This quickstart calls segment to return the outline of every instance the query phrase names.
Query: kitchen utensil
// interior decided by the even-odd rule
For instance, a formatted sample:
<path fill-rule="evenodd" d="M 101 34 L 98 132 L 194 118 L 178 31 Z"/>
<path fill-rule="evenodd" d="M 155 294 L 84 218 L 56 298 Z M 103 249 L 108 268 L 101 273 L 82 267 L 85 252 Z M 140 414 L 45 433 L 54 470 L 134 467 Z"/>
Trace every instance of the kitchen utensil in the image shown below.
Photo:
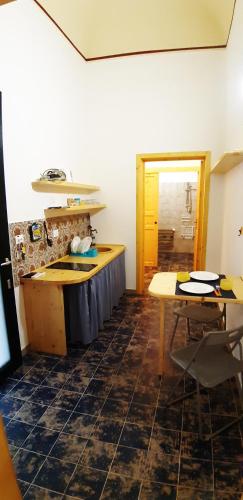
<path fill-rule="evenodd" d="M 81 240 L 79 236 L 75 236 L 72 241 L 71 244 L 71 249 L 72 253 L 77 253 L 79 248 L 79 246 L 81 242 Z"/>

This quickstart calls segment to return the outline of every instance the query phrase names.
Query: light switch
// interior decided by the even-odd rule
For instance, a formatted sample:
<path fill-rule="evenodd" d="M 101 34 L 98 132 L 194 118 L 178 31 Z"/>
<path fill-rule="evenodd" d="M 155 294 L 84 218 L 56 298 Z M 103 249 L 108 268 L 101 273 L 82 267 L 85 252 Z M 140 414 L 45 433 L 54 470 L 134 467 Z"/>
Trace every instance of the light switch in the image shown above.
<path fill-rule="evenodd" d="M 17 245 L 23 243 L 24 243 L 24 235 L 22 234 L 18 235 L 15 236 L 15 241 Z"/>
<path fill-rule="evenodd" d="M 52 232 L 52 236 L 53 238 L 57 238 L 59 235 L 59 230 L 57 229 L 53 229 Z"/>

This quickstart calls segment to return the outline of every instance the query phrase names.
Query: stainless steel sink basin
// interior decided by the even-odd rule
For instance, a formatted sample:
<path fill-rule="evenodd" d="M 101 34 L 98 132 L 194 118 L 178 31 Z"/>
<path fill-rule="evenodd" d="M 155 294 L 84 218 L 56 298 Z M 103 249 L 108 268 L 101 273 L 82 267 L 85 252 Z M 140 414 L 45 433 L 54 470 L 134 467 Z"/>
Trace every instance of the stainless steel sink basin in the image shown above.
<path fill-rule="evenodd" d="M 107 252 L 111 252 L 113 250 L 109 247 L 102 246 L 100 247 L 98 246 L 97 248 L 98 252 L 103 253 Z"/>

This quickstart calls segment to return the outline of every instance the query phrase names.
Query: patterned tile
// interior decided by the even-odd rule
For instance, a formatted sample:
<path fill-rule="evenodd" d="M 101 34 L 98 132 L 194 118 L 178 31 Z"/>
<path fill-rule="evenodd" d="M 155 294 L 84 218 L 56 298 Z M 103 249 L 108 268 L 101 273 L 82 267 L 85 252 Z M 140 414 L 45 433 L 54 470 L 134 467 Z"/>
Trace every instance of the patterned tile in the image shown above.
<path fill-rule="evenodd" d="M 183 458 L 181 460 L 180 471 L 179 484 L 191 488 L 195 488 L 212 491 L 213 487 L 213 476 L 212 463 L 209 461 L 195 460 Z"/>
<path fill-rule="evenodd" d="M 35 427 L 32 432 L 28 437 L 23 444 L 23 448 L 27 449 L 34 452 L 47 455 L 51 449 L 58 437 L 59 433 L 55 431 L 48 429 L 44 429 L 40 427 Z"/>
<path fill-rule="evenodd" d="M 179 460 L 178 456 L 172 455 L 166 455 L 161 451 L 155 450 L 157 451 L 149 451 L 147 457 L 145 466 L 143 472 L 143 477 L 147 480 L 162 483 L 166 483 L 172 485 L 177 485 L 178 477 L 179 464 Z"/>
<path fill-rule="evenodd" d="M 129 409 L 129 411 L 126 419 L 129 422 L 143 425 L 152 426 L 155 412 L 155 407 L 142 405 L 138 403 L 132 403 Z"/>
<path fill-rule="evenodd" d="M 22 406 L 24 402 L 23 400 L 13 398 L 7 395 L 0 399 L 0 411 L 3 417 L 4 416 L 5 416 L 9 418 L 13 418 L 17 412 Z"/>
<path fill-rule="evenodd" d="M 147 426 L 140 426 L 136 424 L 134 424 L 126 423 L 124 426 L 121 437 L 120 442 L 120 444 L 125 446 L 147 450 L 148 449 L 149 441 L 151 433 L 151 427 Z"/>
<path fill-rule="evenodd" d="M 26 402 L 21 406 L 20 410 L 15 414 L 14 420 L 15 419 L 34 425 L 35 425 L 39 419 L 43 414 L 45 411 L 47 407 L 45 405 L 37 404 L 30 402 Z"/>
<path fill-rule="evenodd" d="M 42 427 L 47 427 L 47 428 L 59 431 L 63 429 L 64 426 L 69 418 L 71 414 L 71 412 L 63 409 L 57 408 L 50 406 L 41 417 L 38 422 L 38 425 Z"/>
<path fill-rule="evenodd" d="M 34 384 L 41 384 L 42 382 L 48 374 L 48 370 L 35 367 L 34 367 L 28 371 L 24 376 L 23 381 L 28 382 Z"/>
<path fill-rule="evenodd" d="M 156 412 L 156 416 L 155 421 L 160 427 L 168 429 L 176 430 L 180 431 L 182 426 L 182 411 L 173 407 L 158 407 Z"/>
<path fill-rule="evenodd" d="M 18 383 L 16 382 L 18 381 L 9 379 L 1 383 L 0 384 L 0 395 L 5 395 Z"/>
<path fill-rule="evenodd" d="M 78 466 L 72 479 L 68 487 L 67 491 L 68 495 L 83 499 L 84 498 L 88 498 L 99 499 L 106 479 L 107 473 L 102 471 L 100 471 L 82 466 Z"/>
<path fill-rule="evenodd" d="M 94 438 L 98 440 L 105 441 L 111 443 L 118 443 L 123 425 L 123 422 L 117 421 L 114 422 L 113 420 L 99 417 L 94 427 L 94 429 L 92 433 L 92 438 Z"/>
<path fill-rule="evenodd" d="M 214 460 L 225 461 L 238 462 L 242 462 L 243 458 L 243 447 L 241 439 L 238 439 L 234 437 L 226 437 L 218 435 L 213 441 L 213 454 Z"/>
<path fill-rule="evenodd" d="M 48 457 L 45 461 L 34 480 L 35 485 L 61 493 L 65 493 L 64 492 L 70 480 L 75 467 L 75 465 L 67 462 L 61 461 L 51 457 Z"/>
<path fill-rule="evenodd" d="M 232 495 L 238 492 L 243 492 L 243 474 L 242 463 L 218 462 L 214 462 L 214 481 L 216 490 L 221 490 L 228 493 Z"/>
<path fill-rule="evenodd" d="M 31 398 L 34 401 L 38 403 L 40 403 L 48 405 L 52 403 L 52 402 L 56 397 L 59 391 L 56 389 L 48 387 L 42 386 L 44 387 L 40 386 L 42 387 L 38 387 L 32 395 Z"/>
<path fill-rule="evenodd" d="M 76 408 L 74 409 L 78 412 L 93 415 L 97 415 L 100 413 L 101 409 L 104 405 L 105 399 L 100 398 L 87 395 L 85 395 L 81 397 L 79 402 Z"/>
<path fill-rule="evenodd" d="M 28 500 L 61 500 L 64 496 L 55 492 L 32 485 L 31 485 L 27 493 L 24 498 Z"/>
<path fill-rule="evenodd" d="M 88 467 L 105 471 L 108 470 L 114 455 L 116 449 L 116 445 L 111 443 L 102 442 L 91 438 L 88 442 L 80 461 L 81 464 Z"/>
<path fill-rule="evenodd" d="M 9 443 L 15 446 L 20 447 L 23 443 L 34 427 L 24 422 L 16 421 L 12 420 L 8 425 L 6 429 L 7 438 Z"/>
<path fill-rule="evenodd" d="M 200 440 L 198 434 L 188 433 L 182 432 L 181 443 L 181 456 L 188 458 L 191 458 L 205 460 L 212 460 L 212 447 L 211 440 L 209 441 L 204 440 Z"/>
<path fill-rule="evenodd" d="M 130 479 L 126 477 L 116 475 L 112 473 L 109 473 L 102 496 L 102 500 L 114 500 L 114 498 L 121 500 L 134 500 L 138 498 L 141 484 L 138 480 Z"/>
<path fill-rule="evenodd" d="M 120 401 L 109 399 L 108 398 L 105 402 L 100 414 L 102 417 L 106 417 L 111 418 L 115 420 L 120 420 L 125 418 L 127 414 L 129 406 L 129 403 L 125 401 Z"/>
<path fill-rule="evenodd" d="M 105 381 L 96 379 L 92 379 L 88 386 L 86 390 L 86 394 L 92 395 L 94 396 L 105 397 L 107 396 L 109 392 L 111 387 L 108 385 L 107 385 Z"/>
<path fill-rule="evenodd" d="M 55 371 L 57 372 L 52 372 L 48 374 L 42 383 L 43 385 L 52 387 L 61 388 L 64 384 L 66 382 L 67 376 L 64 372 L 59 372 Z"/>
<path fill-rule="evenodd" d="M 167 454 L 171 454 L 176 455 L 179 453 L 180 443 L 180 433 L 173 430 L 163 429 L 159 427 L 155 426 L 153 430 L 150 446 L 151 451 L 161 451 Z"/>
<path fill-rule="evenodd" d="M 37 386 L 23 381 L 20 381 L 18 384 L 13 387 L 9 394 L 11 397 L 15 397 L 20 399 L 24 399 L 27 400 L 31 398 L 31 396 L 33 393 L 37 388 Z"/>
<path fill-rule="evenodd" d="M 145 462 L 146 460 L 147 454 L 145 450 L 139 449 L 130 448 L 122 446 L 118 446 L 111 468 L 111 472 L 121 475 L 127 476 L 131 478 L 138 479 L 142 479 L 144 471 Z"/>
<path fill-rule="evenodd" d="M 51 406 L 58 408 L 60 408 L 71 411 L 75 408 L 80 398 L 80 394 L 79 393 L 62 389 L 58 392 L 57 396 L 51 404 Z"/>
<path fill-rule="evenodd" d="M 214 500 L 214 497 L 213 492 L 187 488 L 181 487 L 179 485 L 177 492 L 177 499 L 180 500 Z"/>
<path fill-rule="evenodd" d="M 199 424 L 198 417 L 197 413 L 189 413 L 184 411 L 183 414 L 183 423 L 182 427 L 183 431 L 190 432 L 198 433 L 199 431 Z M 204 434 L 212 433 L 211 432 L 211 415 L 208 413 L 202 413 L 202 430 Z"/>
<path fill-rule="evenodd" d="M 51 451 L 50 455 L 61 460 L 65 460 L 65 461 L 73 463 L 77 463 L 79 460 L 87 443 L 87 439 L 85 439 L 79 436 L 64 433 L 60 433 L 60 434 L 54 446 Z"/>
<path fill-rule="evenodd" d="M 159 484 L 151 482 L 143 482 L 141 492 L 139 498 L 141 500 L 176 500 L 177 496 L 176 495 L 176 487 L 167 485 L 165 484 Z M 189 498 L 186 499 L 189 500 Z"/>
<path fill-rule="evenodd" d="M 88 438 L 93 430 L 95 422 L 96 422 L 96 417 L 75 412 L 73 412 L 69 420 L 65 426 L 64 428 L 64 432 L 81 436 L 84 438 Z"/>
<path fill-rule="evenodd" d="M 16 474 L 18 479 L 28 482 L 32 482 L 35 476 L 42 465 L 46 457 L 29 451 L 20 449 L 16 455 L 14 459 L 14 463 Z"/>

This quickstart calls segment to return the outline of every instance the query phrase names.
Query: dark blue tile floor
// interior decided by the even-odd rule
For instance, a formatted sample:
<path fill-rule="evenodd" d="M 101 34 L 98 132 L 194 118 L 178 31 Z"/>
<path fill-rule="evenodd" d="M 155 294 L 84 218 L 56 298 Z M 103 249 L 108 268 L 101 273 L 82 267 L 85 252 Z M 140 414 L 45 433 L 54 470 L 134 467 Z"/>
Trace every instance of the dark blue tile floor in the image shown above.
<path fill-rule="evenodd" d="M 169 390 L 177 375 L 172 366 L 162 382 L 157 375 L 159 335 L 159 303 L 148 296 L 125 295 L 97 340 L 87 348 L 71 347 L 66 357 L 51 356 L 34 353 L 25 356 L 22 367 L 0 386 L 0 406 L 20 487 L 25 500 L 71 499 L 148 500 L 164 499 L 195 500 L 239 500 L 243 491 L 242 467 L 243 463 L 242 426 L 235 426 L 223 435 L 203 444 L 198 438 L 196 407 L 193 398 L 168 409 L 165 408 L 165 400 Z M 228 382 L 210 394 L 204 391 L 202 400 L 204 433 L 208 432 L 227 422 L 238 413 L 239 404 L 233 382 Z M 173 304 L 166 304 L 166 343 L 173 326 Z M 177 345 L 183 344 L 185 337 L 185 325 L 181 324 L 176 339 Z M 183 384 L 188 390 L 190 383 L 187 379 Z"/>

